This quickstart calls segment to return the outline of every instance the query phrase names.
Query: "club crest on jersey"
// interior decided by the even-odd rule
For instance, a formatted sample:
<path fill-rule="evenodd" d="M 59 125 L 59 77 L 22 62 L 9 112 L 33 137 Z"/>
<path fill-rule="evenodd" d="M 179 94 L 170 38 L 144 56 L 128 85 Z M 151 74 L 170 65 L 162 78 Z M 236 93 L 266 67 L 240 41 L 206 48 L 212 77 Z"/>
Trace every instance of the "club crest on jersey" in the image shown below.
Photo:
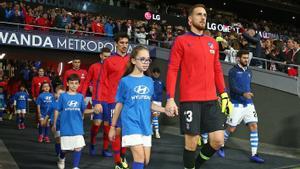
<path fill-rule="evenodd" d="M 211 55 L 212 54 L 215 54 L 214 45 L 212 42 L 208 42 L 208 46 L 210 50 Z"/>
<path fill-rule="evenodd" d="M 85 74 L 81 74 L 81 79 L 84 79 L 85 78 Z"/>

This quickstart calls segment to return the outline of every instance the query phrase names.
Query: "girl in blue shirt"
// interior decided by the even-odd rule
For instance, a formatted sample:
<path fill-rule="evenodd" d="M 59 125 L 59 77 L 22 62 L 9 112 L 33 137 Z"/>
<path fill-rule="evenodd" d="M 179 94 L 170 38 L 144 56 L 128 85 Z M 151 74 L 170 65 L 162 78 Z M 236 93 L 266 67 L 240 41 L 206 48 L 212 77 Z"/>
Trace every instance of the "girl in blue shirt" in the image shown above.
<path fill-rule="evenodd" d="M 43 122 L 53 102 L 55 102 L 55 100 L 53 94 L 49 92 L 51 91 L 50 85 L 48 82 L 44 82 L 41 86 L 41 90 L 40 88 L 41 93 L 40 94 L 36 100 L 37 108 L 37 113 L 38 111 L 40 125 L 39 126 L 39 131 L 38 142 L 43 142 L 43 140 L 47 143 L 51 142 L 50 141 L 49 136 L 48 137 L 49 133 L 50 126 L 49 121 L 45 127 L 41 125 Z"/>
<path fill-rule="evenodd" d="M 17 114 L 16 121 L 17 121 L 18 129 L 25 129 L 25 125 L 24 120 L 25 122 L 25 116 L 27 108 L 28 103 L 29 95 L 26 90 L 25 85 L 21 84 L 19 88 L 19 92 L 18 92 L 13 96 L 14 100 L 14 109 Z"/>
<path fill-rule="evenodd" d="M 116 102 L 117 102 L 111 125 L 109 136 L 110 140 L 113 141 L 115 137 L 116 133 L 115 127 L 120 116 L 122 127 L 122 147 L 130 147 L 133 157 L 134 161 L 132 165 L 132 169 L 143 169 L 149 162 L 151 151 L 152 142 L 151 139 L 152 132 L 151 121 L 151 110 L 161 112 L 165 112 L 165 109 L 152 103 L 152 96 L 154 92 L 153 81 L 150 77 L 146 76 L 151 60 L 149 55 L 149 51 L 146 47 L 142 46 L 137 46 L 132 51 L 130 60 L 129 65 L 124 76 L 121 80 L 119 84 L 117 93 L 116 98 Z"/>

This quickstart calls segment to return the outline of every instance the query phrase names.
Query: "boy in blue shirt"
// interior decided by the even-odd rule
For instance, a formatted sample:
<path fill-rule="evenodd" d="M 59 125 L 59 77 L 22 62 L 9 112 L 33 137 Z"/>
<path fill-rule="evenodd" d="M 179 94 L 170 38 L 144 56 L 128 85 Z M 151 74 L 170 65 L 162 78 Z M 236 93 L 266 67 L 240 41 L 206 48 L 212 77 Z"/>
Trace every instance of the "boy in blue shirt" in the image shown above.
<path fill-rule="evenodd" d="M 86 106 L 85 107 L 84 99 L 83 95 L 77 92 L 80 82 L 80 78 L 75 74 L 71 74 L 67 79 L 67 83 L 68 91 L 61 94 L 58 100 L 57 107 L 57 111 L 55 111 L 54 120 L 53 126 L 56 126 L 57 122 L 57 117 L 60 116 L 60 121 L 61 151 L 73 151 L 73 169 L 78 169 L 81 157 L 82 149 L 85 145 L 85 141 L 83 136 L 84 132 L 83 127 L 83 117 L 84 113 L 93 113 L 93 110 L 85 110 Z"/>
<path fill-rule="evenodd" d="M 17 125 L 18 129 L 25 129 L 25 125 L 24 120 L 25 122 L 25 116 L 28 103 L 29 95 L 26 90 L 24 84 L 21 84 L 19 89 L 20 91 L 15 94 L 13 98 L 14 98 L 14 109 L 17 114 L 16 121 L 17 121 Z"/>
<path fill-rule="evenodd" d="M 162 96 L 164 89 L 165 91 L 165 86 L 163 82 L 160 79 L 160 70 L 157 66 L 156 68 L 153 68 L 152 73 L 152 77 L 154 84 L 154 93 L 152 99 L 153 99 L 153 103 L 159 105 L 157 106 L 162 106 Z M 152 112 L 152 125 L 154 129 L 154 137 L 158 139 L 160 138 L 159 127 L 159 116 L 160 114 L 161 113 L 153 111 L 155 112 Z"/>

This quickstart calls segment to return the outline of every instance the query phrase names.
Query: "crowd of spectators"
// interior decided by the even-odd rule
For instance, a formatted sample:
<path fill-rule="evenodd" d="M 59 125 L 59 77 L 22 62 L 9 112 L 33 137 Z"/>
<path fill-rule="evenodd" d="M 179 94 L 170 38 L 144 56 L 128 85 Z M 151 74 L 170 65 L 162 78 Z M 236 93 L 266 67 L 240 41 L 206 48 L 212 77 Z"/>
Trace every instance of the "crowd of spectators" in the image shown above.
<path fill-rule="evenodd" d="M 167 48 L 170 48 L 172 43 L 176 36 L 183 34 L 188 30 L 184 25 L 169 25 L 166 21 L 156 22 L 150 22 L 143 20 L 134 20 L 130 19 L 124 20 L 112 18 L 96 14 L 74 11 L 70 11 L 60 8 L 46 8 L 42 6 L 38 6 L 34 7 L 23 3 L 11 2 L 8 3 L 4 2 L 0 6 L 0 21 L 20 23 L 25 23 L 24 29 L 27 31 L 37 29 L 41 31 L 51 31 L 50 27 L 60 28 L 60 30 L 79 36 L 93 34 L 96 36 L 104 36 L 113 37 L 114 34 L 120 32 L 127 32 L 131 40 L 137 43 L 149 45 L 154 45 Z M 209 12 L 208 19 L 211 22 L 229 24 L 237 24 L 240 28 L 240 33 L 234 32 L 225 33 L 213 31 L 205 31 L 207 35 L 215 37 L 220 44 L 221 54 L 221 59 L 227 61 L 234 62 L 235 51 L 243 48 L 250 50 L 252 56 L 264 59 L 279 61 L 289 64 L 299 64 L 296 53 L 299 53 L 299 34 L 294 26 L 281 24 L 281 25 L 272 23 L 274 22 L 255 19 L 250 20 L 241 18 L 229 12 L 223 13 L 219 11 L 211 10 L 208 7 Z M 98 0 L 97 3 L 105 3 L 108 5 L 113 5 L 127 7 L 133 9 L 147 9 L 148 11 L 173 13 L 182 16 L 186 16 L 186 10 L 189 5 L 169 5 L 155 0 L 149 1 L 127 0 Z M 253 60 L 250 65 L 254 66 L 261 67 L 276 71 L 280 71 L 287 72 L 289 67 L 276 64 L 265 63 L 262 61 Z M 256 32 L 256 30 L 271 32 L 280 34 L 284 34 L 290 37 L 288 41 L 280 39 L 262 39 Z M 293 47 L 289 46 L 289 41 L 292 41 Z M 292 55 L 287 52 L 291 50 L 294 51 Z M 31 25 L 37 25 L 37 28 Z"/>

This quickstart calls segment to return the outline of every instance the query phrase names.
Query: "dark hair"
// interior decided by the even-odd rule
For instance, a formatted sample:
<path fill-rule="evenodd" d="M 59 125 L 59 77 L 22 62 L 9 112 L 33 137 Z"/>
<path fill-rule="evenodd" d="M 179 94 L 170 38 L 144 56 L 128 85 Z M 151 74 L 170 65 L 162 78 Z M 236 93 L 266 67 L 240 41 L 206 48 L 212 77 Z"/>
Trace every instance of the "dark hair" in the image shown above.
<path fill-rule="evenodd" d="M 237 57 L 241 58 L 241 56 L 246 54 L 249 55 L 249 51 L 247 50 L 239 50 L 236 56 Z"/>
<path fill-rule="evenodd" d="M 69 77 L 68 75 L 67 82 L 72 81 L 76 81 L 80 82 L 80 79 L 78 75 L 76 74 L 71 74 Z"/>
<path fill-rule="evenodd" d="M 81 60 L 79 56 L 73 56 L 72 59 L 72 61 L 77 60 Z"/>
<path fill-rule="evenodd" d="M 55 92 L 57 92 L 59 90 L 65 90 L 65 87 L 62 85 L 58 85 L 57 87 L 56 85 Z"/>
<path fill-rule="evenodd" d="M 152 69 L 152 72 L 155 73 L 160 73 L 161 72 L 159 68 L 157 67 L 156 67 Z"/>
<path fill-rule="evenodd" d="M 46 84 L 48 84 L 50 88 L 49 92 L 50 90 L 51 92 L 52 87 L 51 89 L 51 84 L 48 82 L 45 81 L 41 84 L 40 89 L 40 93 L 44 92 L 43 91 L 43 86 Z"/>
<path fill-rule="evenodd" d="M 114 40 L 116 43 L 120 40 L 120 39 L 125 38 L 129 39 L 129 35 L 128 37 L 127 33 L 123 32 L 119 32 L 121 33 L 116 34 Z"/>
<path fill-rule="evenodd" d="M 194 5 L 190 8 L 188 12 L 188 16 L 191 16 L 195 8 L 201 7 L 205 9 L 206 11 L 206 8 L 204 4 L 196 4 Z"/>
<path fill-rule="evenodd" d="M 101 52 L 100 53 L 100 54 L 104 53 L 108 53 L 109 52 L 110 54 L 111 50 L 109 48 L 106 47 L 102 48 Z"/>
<path fill-rule="evenodd" d="M 126 70 L 123 76 L 123 77 L 128 75 L 133 72 L 135 65 L 130 61 L 133 59 L 135 59 L 139 51 L 144 50 L 145 50 L 149 51 L 147 47 L 141 45 L 137 45 L 139 46 L 134 47 L 130 55 L 130 58 L 128 62 Z M 148 76 L 150 75 L 149 69 L 145 72 L 143 73 Z"/>
<path fill-rule="evenodd" d="M 19 91 L 20 90 L 22 86 L 23 87 L 26 89 L 26 85 L 23 83 L 21 83 L 19 87 Z"/>

